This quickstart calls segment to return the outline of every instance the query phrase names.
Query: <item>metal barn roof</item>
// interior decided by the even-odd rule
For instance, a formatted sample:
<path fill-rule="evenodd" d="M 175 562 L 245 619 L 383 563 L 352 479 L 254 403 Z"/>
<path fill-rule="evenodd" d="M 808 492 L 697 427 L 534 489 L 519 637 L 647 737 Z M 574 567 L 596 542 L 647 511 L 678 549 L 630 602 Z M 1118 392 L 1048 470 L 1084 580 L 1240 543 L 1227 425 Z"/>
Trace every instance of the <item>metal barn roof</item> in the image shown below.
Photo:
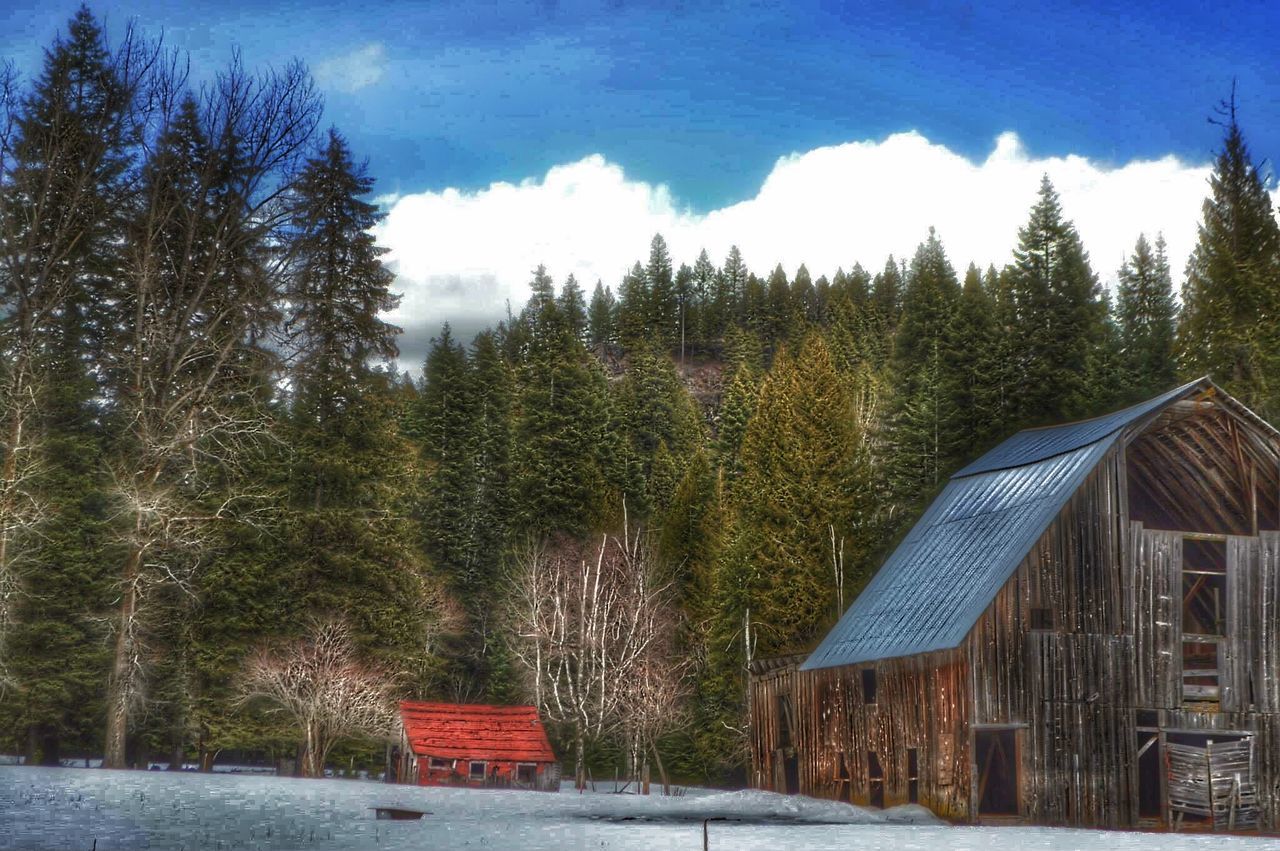
<path fill-rule="evenodd" d="M 945 488 L 826 637 L 802 665 L 802 669 L 824 668 L 959 647 L 982 613 L 1071 496 L 1115 442 L 1121 431 L 1197 390 L 1214 388 L 1207 379 L 1199 379 L 1134 407 L 1091 420 L 1054 427 L 1021 431 L 954 475 Z"/>

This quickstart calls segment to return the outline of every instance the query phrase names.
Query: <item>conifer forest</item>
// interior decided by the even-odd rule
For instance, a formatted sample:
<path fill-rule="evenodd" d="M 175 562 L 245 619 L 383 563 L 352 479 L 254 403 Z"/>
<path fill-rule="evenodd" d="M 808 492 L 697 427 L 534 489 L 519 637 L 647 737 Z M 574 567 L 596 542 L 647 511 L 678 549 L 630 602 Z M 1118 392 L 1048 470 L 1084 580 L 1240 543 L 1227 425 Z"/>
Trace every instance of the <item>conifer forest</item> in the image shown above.
<path fill-rule="evenodd" d="M 356 151 L 325 121 L 320 97 L 302 63 L 262 70 L 238 56 L 196 85 L 188 58 L 135 29 L 109 44 L 95 15 L 83 7 L 47 47 L 39 73 L 0 79 L 0 610 L 0 750 L 43 764 L 92 756 L 112 767 L 296 759 L 301 770 L 383 766 L 387 720 L 377 714 L 316 734 L 283 661 L 327 648 L 382 697 L 538 705 L 563 761 L 599 777 L 644 763 L 672 783 L 741 784 L 746 757 L 745 671 L 749 660 L 809 650 L 841 614 L 951 473 L 1019 428 L 1095 416 L 1206 374 L 1265 418 L 1280 419 L 1280 236 L 1262 159 L 1248 148 L 1232 96 L 1213 112 L 1205 143 L 1217 148 L 1193 254 L 1170 257 L 1160 233 L 1132 233 L 1132 253 L 1117 270 L 1090 257 L 1047 176 L 1002 268 L 980 268 L 946 252 L 946 232 L 923 232 L 914 255 L 832 269 L 747 268 L 747 244 L 722 256 L 672 257 L 661 234 L 620 280 L 580 281 L 540 266 L 530 271 L 531 298 L 470 340 L 441 329 L 423 364 L 398 359 L 395 278 L 375 237 L 377 151 Z"/>

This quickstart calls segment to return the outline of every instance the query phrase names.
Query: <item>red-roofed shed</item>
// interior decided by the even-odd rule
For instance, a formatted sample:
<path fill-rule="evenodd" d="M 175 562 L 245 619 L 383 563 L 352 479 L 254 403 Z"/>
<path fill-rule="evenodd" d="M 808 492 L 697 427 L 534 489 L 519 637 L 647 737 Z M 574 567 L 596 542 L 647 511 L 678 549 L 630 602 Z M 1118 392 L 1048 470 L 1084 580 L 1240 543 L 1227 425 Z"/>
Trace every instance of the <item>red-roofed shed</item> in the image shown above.
<path fill-rule="evenodd" d="M 402 701 L 400 705 L 403 733 L 400 777 L 402 781 L 422 785 L 460 785 L 482 787 L 508 787 L 558 791 L 560 778 L 560 767 L 535 707 Z"/>

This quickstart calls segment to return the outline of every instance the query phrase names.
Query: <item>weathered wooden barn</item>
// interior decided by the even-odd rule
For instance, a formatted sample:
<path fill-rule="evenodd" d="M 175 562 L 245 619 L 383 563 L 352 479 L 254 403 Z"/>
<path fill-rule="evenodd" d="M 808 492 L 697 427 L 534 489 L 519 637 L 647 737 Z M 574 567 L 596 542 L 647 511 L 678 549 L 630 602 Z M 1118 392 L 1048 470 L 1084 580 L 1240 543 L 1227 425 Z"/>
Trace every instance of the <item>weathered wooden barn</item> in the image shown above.
<path fill-rule="evenodd" d="M 749 684 L 754 785 L 882 807 L 916 801 L 945 817 L 964 822 L 998 821 L 1119 828 L 1280 830 L 1280 433 L 1205 378 L 1134 407 L 1088 421 L 1021 432 L 958 472 L 812 655 L 755 662 Z"/>
<path fill-rule="evenodd" d="M 397 775 L 400 782 L 422 785 L 451 785 L 531 789 L 546 791 L 559 791 L 560 767 L 534 706 L 501 706 L 405 701 L 400 706 L 403 733 Z"/>

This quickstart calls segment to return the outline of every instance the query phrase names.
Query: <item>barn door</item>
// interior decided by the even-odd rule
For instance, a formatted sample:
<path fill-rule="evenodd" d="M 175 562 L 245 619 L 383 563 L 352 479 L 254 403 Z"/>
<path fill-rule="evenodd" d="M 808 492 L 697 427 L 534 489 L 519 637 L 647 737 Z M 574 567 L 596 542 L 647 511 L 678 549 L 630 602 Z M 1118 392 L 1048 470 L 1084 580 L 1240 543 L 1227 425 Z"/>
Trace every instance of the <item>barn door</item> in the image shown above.
<path fill-rule="evenodd" d="M 1019 814 L 1019 800 L 1020 778 L 1017 742 L 1017 728 L 988 728 L 975 731 L 975 758 L 977 785 L 978 816 L 1015 816 Z"/>
<path fill-rule="evenodd" d="M 1257 828 L 1259 820 L 1257 786 L 1253 752 L 1253 737 L 1245 737 L 1215 741 L 1206 737 L 1203 742 L 1168 742 L 1165 747 L 1169 810 L 1175 831 L 1189 822 L 1198 822 L 1217 830 L 1231 830 Z"/>

